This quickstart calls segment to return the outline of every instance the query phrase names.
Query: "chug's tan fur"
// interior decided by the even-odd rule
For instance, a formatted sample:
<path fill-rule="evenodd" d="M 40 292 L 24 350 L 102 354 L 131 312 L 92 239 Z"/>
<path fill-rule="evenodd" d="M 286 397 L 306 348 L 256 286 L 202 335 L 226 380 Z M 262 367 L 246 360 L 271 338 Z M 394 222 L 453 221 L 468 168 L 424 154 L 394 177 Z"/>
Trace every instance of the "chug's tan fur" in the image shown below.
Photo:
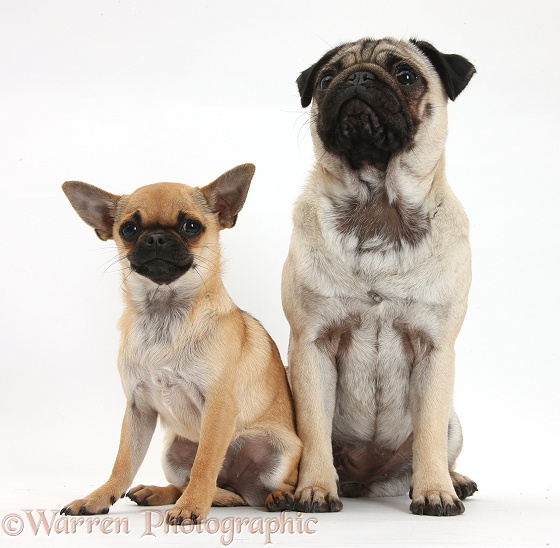
<path fill-rule="evenodd" d="M 175 183 L 161 183 L 140 188 L 130 195 L 117 196 L 80 182 L 66 182 L 62 188 L 78 213 L 103 239 L 114 238 L 123 270 L 125 308 L 120 324 L 122 339 L 119 357 L 119 369 L 127 401 L 118 454 L 110 479 L 88 496 L 66 505 L 62 512 L 69 515 L 106 513 L 113 503 L 127 492 L 147 451 L 158 417 L 167 430 L 167 442 L 163 462 L 169 487 L 139 486 L 129 491 L 127 496 L 141 505 L 175 504 L 167 516 L 170 522 L 199 522 L 207 516 L 211 505 L 264 505 L 273 510 L 290 509 L 297 478 L 300 444 L 295 432 L 293 405 L 285 372 L 276 346 L 261 324 L 233 303 L 222 283 L 219 229 L 233 226 L 244 202 L 255 167 L 246 163 L 231 170 L 206 187 L 195 188 Z M 134 249 L 149 236 L 151 230 L 157 235 L 167 234 L 193 262 L 186 272 L 170 283 L 157 283 L 135 271 L 131 259 Z M 178 234 L 182 218 L 200 224 L 203 228 L 195 235 Z M 120 230 L 128 222 L 136 223 L 138 233 L 133 241 L 124 240 Z"/>

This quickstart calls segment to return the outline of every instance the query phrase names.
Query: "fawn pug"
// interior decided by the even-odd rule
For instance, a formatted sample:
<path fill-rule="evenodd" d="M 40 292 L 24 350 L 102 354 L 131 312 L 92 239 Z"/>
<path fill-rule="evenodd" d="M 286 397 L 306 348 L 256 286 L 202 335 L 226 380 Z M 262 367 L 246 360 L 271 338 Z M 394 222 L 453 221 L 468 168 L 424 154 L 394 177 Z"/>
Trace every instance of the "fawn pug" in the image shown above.
<path fill-rule="evenodd" d="M 169 523 L 200 522 L 206 517 L 211 506 L 264 505 L 270 510 L 292 509 L 301 445 L 295 431 L 293 405 L 285 372 L 276 345 L 260 323 L 233 303 L 220 277 L 219 230 L 233 227 L 246 198 L 254 172 L 253 164 L 243 164 L 227 172 L 208 185 L 198 189 L 180 183 L 161 183 L 145 186 L 128 195 L 118 196 L 82 182 L 64 182 L 63 190 L 76 211 L 102 240 L 115 239 L 122 265 L 125 308 L 120 323 L 122 336 L 118 365 L 127 401 L 117 458 L 108 481 L 83 499 L 75 500 L 60 511 L 68 516 L 104 513 L 124 494 L 140 505 L 175 504 L 168 514 Z M 127 492 L 146 454 L 158 417 L 167 430 L 163 467 L 170 485 L 163 487 L 139 485 Z"/>
<path fill-rule="evenodd" d="M 283 305 L 291 327 L 289 363 L 299 433 L 303 446 L 295 508 L 299 510 L 338 511 L 342 506 L 338 495 L 353 496 L 403 495 L 410 489 L 413 514 L 456 515 L 465 511 L 461 500 L 477 491 L 476 483 L 453 470 L 462 442 L 461 427 L 452 406 L 454 375 L 454 345 L 466 311 L 471 275 L 467 216 L 446 181 L 444 152 L 447 132 L 447 103 L 461 93 L 476 70 L 465 57 L 442 53 L 426 42 L 385 39 L 364 39 L 334 48 L 301 74 L 297 81 L 303 106 L 311 106 L 311 130 L 317 163 L 294 209 L 294 230 L 283 276 Z"/>

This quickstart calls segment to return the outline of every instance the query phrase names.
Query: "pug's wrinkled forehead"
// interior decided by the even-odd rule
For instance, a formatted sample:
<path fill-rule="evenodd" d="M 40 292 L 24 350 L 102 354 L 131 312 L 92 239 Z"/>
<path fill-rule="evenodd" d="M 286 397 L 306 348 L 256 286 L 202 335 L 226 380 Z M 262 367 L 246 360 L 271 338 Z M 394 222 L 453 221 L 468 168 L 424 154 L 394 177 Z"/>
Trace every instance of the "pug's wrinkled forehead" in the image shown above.
<path fill-rule="evenodd" d="M 409 63 L 420 69 L 430 70 L 429 65 L 423 55 L 419 55 L 418 49 L 411 42 L 405 42 L 387 38 L 379 40 L 366 38 L 356 42 L 344 45 L 340 49 L 327 64 L 341 71 L 354 66 L 362 64 L 375 64 L 390 71 L 396 63 Z"/>
<path fill-rule="evenodd" d="M 439 77 L 447 95 L 453 101 L 466 86 L 476 71 L 475 67 L 466 59 L 459 55 L 442 53 L 428 42 L 412 39 L 408 41 L 391 38 L 376 39 L 365 38 L 355 42 L 343 44 L 332 49 L 322 56 L 320 60 L 299 75 L 297 82 L 303 108 L 307 106 L 312 102 L 315 85 L 319 84 L 323 76 L 324 71 L 332 70 L 336 72 L 341 72 L 361 64 L 381 67 L 388 72 L 394 72 L 399 66 L 409 65 L 416 69 L 425 81 L 429 81 Z"/>

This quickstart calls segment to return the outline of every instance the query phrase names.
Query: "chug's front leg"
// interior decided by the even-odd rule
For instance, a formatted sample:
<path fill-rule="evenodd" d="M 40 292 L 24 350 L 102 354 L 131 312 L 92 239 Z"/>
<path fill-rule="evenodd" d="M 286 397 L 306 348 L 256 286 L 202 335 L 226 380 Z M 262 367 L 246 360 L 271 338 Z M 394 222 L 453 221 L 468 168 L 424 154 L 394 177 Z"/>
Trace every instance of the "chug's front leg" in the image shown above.
<path fill-rule="evenodd" d="M 239 410 L 234 399 L 223 394 L 212 392 L 207 398 L 202 423 L 199 445 L 191 470 L 189 482 L 183 493 L 174 506 L 168 513 L 168 520 L 170 524 L 191 523 L 199 523 L 203 521 L 209 512 L 216 490 L 217 478 L 228 448 L 232 440 L 234 431 L 236 418 Z"/>
<path fill-rule="evenodd" d="M 110 506 L 123 496 L 133 480 L 144 458 L 154 432 L 157 421 L 157 412 L 142 412 L 133 404 L 127 403 L 121 431 L 120 444 L 115 463 L 109 480 L 103 485 L 84 498 L 76 500 L 65 506 L 60 513 L 67 515 L 80 515 L 103 514 L 108 513 Z"/>

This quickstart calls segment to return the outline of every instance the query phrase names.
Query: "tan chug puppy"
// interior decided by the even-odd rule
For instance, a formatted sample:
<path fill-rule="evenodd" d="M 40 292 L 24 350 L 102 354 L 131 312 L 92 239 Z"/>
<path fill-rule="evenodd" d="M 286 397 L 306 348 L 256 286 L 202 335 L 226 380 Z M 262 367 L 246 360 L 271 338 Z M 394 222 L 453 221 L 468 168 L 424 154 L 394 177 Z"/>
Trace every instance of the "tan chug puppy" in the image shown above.
<path fill-rule="evenodd" d="M 454 345 L 466 311 L 471 272 L 467 217 L 446 181 L 444 154 L 447 129 L 447 102 L 463 91 L 476 69 L 462 56 L 442 54 L 427 42 L 365 39 L 333 49 L 298 77 L 302 106 L 311 105 L 311 130 L 317 163 L 294 210 L 294 230 L 283 276 L 283 306 L 291 327 L 289 364 L 299 435 L 303 443 L 295 510 L 338 511 L 342 506 L 339 497 L 401 495 L 410 491 L 413 514 L 456 515 L 465 511 L 460 500 L 476 492 L 476 483 L 452 470 L 462 445 L 461 427 L 452 405 L 454 378 Z"/>
<path fill-rule="evenodd" d="M 67 515 L 103 514 L 129 489 L 147 450 L 159 416 L 168 431 L 163 462 L 169 487 L 139 486 L 127 492 L 129 498 L 141 505 L 176 504 L 168 513 L 169 523 L 199 522 L 206 517 L 211 506 L 264 505 L 271 510 L 292 509 L 301 444 L 295 433 L 293 406 L 286 375 L 276 346 L 261 324 L 235 306 L 222 284 L 219 230 L 233 226 L 245 201 L 255 166 L 247 164 L 236 167 L 201 189 L 177 183 L 161 183 L 142 187 L 129 195 L 117 196 L 82 182 L 65 182 L 63 189 L 78 214 L 104 240 L 115 239 L 123 271 L 125 309 L 119 326 L 123 334 L 118 365 L 127 401 L 118 454 L 109 481 L 86 497 L 66 505 L 60 512 Z"/>

